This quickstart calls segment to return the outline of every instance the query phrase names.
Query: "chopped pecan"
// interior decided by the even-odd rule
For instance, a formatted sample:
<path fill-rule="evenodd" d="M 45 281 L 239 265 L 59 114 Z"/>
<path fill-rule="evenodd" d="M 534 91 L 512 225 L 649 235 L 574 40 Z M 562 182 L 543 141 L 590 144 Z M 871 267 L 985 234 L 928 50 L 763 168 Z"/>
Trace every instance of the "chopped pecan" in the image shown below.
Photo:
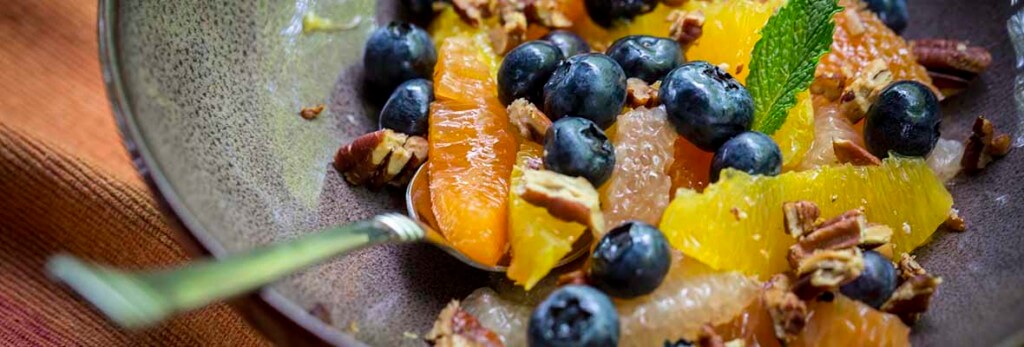
<path fill-rule="evenodd" d="M 557 0 L 532 0 L 526 6 L 526 14 L 532 23 L 536 23 L 547 28 L 557 29 L 568 28 L 574 24 L 562 10 Z"/>
<path fill-rule="evenodd" d="M 793 287 L 793 292 L 801 299 L 812 299 L 825 292 L 833 292 L 841 285 L 856 279 L 864 269 L 863 256 L 859 249 L 855 247 L 841 250 L 820 250 L 815 252 L 801 261 L 797 269 L 798 279 Z"/>
<path fill-rule="evenodd" d="M 946 220 L 944 221 L 943 226 L 952 231 L 962 232 L 966 230 L 966 223 L 964 219 L 959 215 L 959 211 L 953 207 L 949 213 Z"/>
<path fill-rule="evenodd" d="M 374 187 L 378 187 L 388 184 L 399 186 L 404 185 L 416 170 L 427 158 L 428 148 L 426 139 L 416 136 L 409 136 L 387 129 L 383 129 L 359 137 L 349 144 L 340 148 L 336 154 L 334 162 L 334 166 L 350 184 L 357 185 L 367 184 Z"/>
<path fill-rule="evenodd" d="M 906 280 L 897 288 L 886 302 L 881 307 L 882 311 L 894 314 L 900 317 L 903 321 L 909 325 L 914 324 L 919 318 L 929 307 L 931 298 L 938 286 L 942 281 L 942 278 L 924 274 L 913 276 Z"/>
<path fill-rule="evenodd" d="M 857 8 L 847 8 L 841 13 L 845 18 L 845 28 L 851 37 L 857 37 L 861 35 L 866 31 L 866 27 L 857 11 Z"/>
<path fill-rule="evenodd" d="M 784 274 L 776 274 L 765 284 L 765 288 L 762 294 L 764 304 L 772 320 L 776 337 L 782 341 L 789 342 L 801 332 L 806 324 L 808 311 L 806 303 L 798 298 L 791 290 L 791 280 Z"/>
<path fill-rule="evenodd" d="M 498 55 L 503 55 L 525 41 L 527 28 L 527 19 L 521 8 L 520 2 L 509 0 L 499 1 L 498 12 L 499 10 L 499 26 L 493 28 L 488 32 L 492 47 Z"/>
<path fill-rule="evenodd" d="M 299 113 L 302 118 L 307 120 L 311 120 L 316 118 L 325 108 L 325 104 L 319 104 L 313 107 L 303 107 Z"/>
<path fill-rule="evenodd" d="M 627 100 L 627 104 L 631 107 L 636 108 L 644 106 L 649 107 L 656 107 L 659 102 L 658 99 L 658 89 L 649 85 L 643 80 L 636 78 L 628 78 L 626 82 Z M 661 84 L 655 83 L 660 87 Z"/>
<path fill-rule="evenodd" d="M 523 98 L 514 101 L 508 106 L 507 111 L 510 121 L 515 127 L 523 138 L 526 138 L 538 143 L 543 143 L 544 136 L 552 123 L 549 118 L 532 103 Z"/>
<path fill-rule="evenodd" d="M 503 347 L 504 345 L 499 335 L 480 324 L 478 319 L 461 308 L 460 303 L 456 300 L 452 300 L 440 313 L 432 328 L 425 336 L 426 340 L 439 347 Z"/>
<path fill-rule="evenodd" d="M 979 115 L 972 128 L 972 134 L 967 140 L 965 144 L 964 154 L 961 161 L 961 165 L 966 173 L 975 174 L 979 172 L 995 159 L 1003 157 L 1010 151 L 1011 147 L 1010 139 L 1007 134 L 996 135 L 996 130 L 993 124 L 987 119 Z"/>
<path fill-rule="evenodd" d="M 788 258 L 790 265 L 795 268 L 799 268 L 806 258 L 824 250 L 837 250 L 855 247 L 860 244 L 861 235 L 867 227 L 867 222 L 861 210 L 851 210 L 837 217 L 827 221 L 810 233 L 798 238 L 798 242 L 789 248 Z"/>
<path fill-rule="evenodd" d="M 836 101 L 840 99 L 846 87 L 846 76 L 841 73 L 822 73 L 816 75 L 810 87 L 810 92 L 815 95 L 821 95 L 831 101 Z"/>
<path fill-rule="evenodd" d="M 966 41 L 942 39 L 927 39 L 911 41 L 911 46 L 918 63 L 925 67 L 933 81 L 934 85 L 940 89 L 943 95 L 948 96 L 954 95 L 966 89 L 969 83 L 992 64 L 992 57 L 988 50 L 979 46 L 972 46 Z"/>
<path fill-rule="evenodd" d="M 575 285 L 584 285 L 588 284 L 587 272 L 583 269 L 579 269 L 574 271 L 563 274 L 559 276 L 556 282 L 556 286 Z"/>
<path fill-rule="evenodd" d="M 915 257 L 910 255 L 907 253 L 901 253 L 898 268 L 901 279 L 905 281 L 917 276 L 926 275 L 927 271 L 916 261 Z"/>
<path fill-rule="evenodd" d="M 859 245 L 862 249 L 874 249 L 890 242 L 894 231 L 889 226 L 878 224 L 869 224 L 861 233 Z"/>
<path fill-rule="evenodd" d="M 604 221 L 597 192 L 587 180 L 579 177 L 571 177 L 544 170 L 524 170 L 521 183 L 513 187 L 513 192 L 530 204 L 545 208 L 552 216 L 567 221 L 576 222 L 586 226 L 594 232 L 604 232 Z"/>
<path fill-rule="evenodd" d="M 849 163 L 856 166 L 877 166 L 881 165 L 881 160 L 862 147 L 851 141 L 842 139 L 833 139 L 833 149 L 837 160 L 841 163 Z"/>
<path fill-rule="evenodd" d="M 497 5 L 497 1 L 493 0 L 451 0 L 453 6 L 457 14 L 461 17 L 463 21 L 473 26 L 479 26 L 483 19 L 493 16 L 496 11 Z"/>
<path fill-rule="evenodd" d="M 893 81 L 893 75 L 885 61 L 880 59 L 876 59 L 870 63 L 852 80 L 844 91 L 841 97 L 842 102 L 840 106 L 843 113 L 852 123 L 856 123 L 862 119 L 879 94 L 887 85 Z"/>
<path fill-rule="evenodd" d="M 808 201 L 798 201 L 794 202 L 785 202 L 783 205 L 785 223 L 784 224 L 786 233 L 793 237 L 798 239 L 804 235 L 813 232 L 815 228 L 815 223 L 820 216 L 820 211 L 815 203 Z"/>
<path fill-rule="evenodd" d="M 670 22 L 669 37 L 678 42 L 684 49 L 688 47 L 698 40 L 702 35 L 703 31 L 703 27 L 706 19 L 702 11 L 693 11 L 691 12 L 679 10 L 673 10 L 665 20 Z"/>

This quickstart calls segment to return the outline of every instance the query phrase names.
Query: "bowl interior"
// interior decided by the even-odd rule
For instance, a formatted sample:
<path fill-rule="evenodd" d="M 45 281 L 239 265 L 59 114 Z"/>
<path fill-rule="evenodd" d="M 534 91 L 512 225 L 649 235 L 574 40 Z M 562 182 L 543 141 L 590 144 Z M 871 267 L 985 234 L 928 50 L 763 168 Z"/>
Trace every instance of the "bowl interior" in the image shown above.
<path fill-rule="evenodd" d="M 215 256 L 240 251 L 318 229 L 404 208 L 401 191 L 373 191 L 348 186 L 330 166 L 334 152 L 340 145 L 376 127 L 376 108 L 363 102 L 361 60 L 364 39 L 376 25 L 401 15 L 392 1 L 347 0 L 293 1 L 107 1 L 102 6 L 106 21 L 101 23 L 106 77 L 131 151 L 180 219 Z M 1014 181 L 1024 167 L 1024 156 L 1016 151 L 975 178 L 960 179 L 950 188 L 970 230 L 962 234 L 937 233 L 934 242 L 917 252 L 928 269 L 946 279 L 928 314 L 915 331 L 914 342 L 929 345 L 987 345 L 1005 341 L 1024 326 L 1024 270 L 1024 242 L 1019 230 L 1024 229 L 1023 186 Z M 470 268 L 427 245 L 394 245 L 363 250 L 285 279 L 270 289 L 283 300 L 280 308 L 302 324 L 331 326 L 334 341 L 351 342 L 350 337 L 374 345 L 422 345 L 405 332 L 422 335 L 446 302 L 487 284 L 501 285 L 494 276 Z M 1021 22 L 1010 21 L 1015 10 L 1008 1 L 909 0 L 912 18 L 906 37 L 968 39 L 991 50 L 996 62 L 967 92 L 944 103 L 944 138 L 963 139 L 974 116 L 984 114 L 1006 130 L 1016 131 L 1021 121 L 1016 92 L 1017 59 L 1009 32 L 1024 30 Z M 302 34 L 302 18 L 309 12 L 353 28 L 339 32 Z M 328 107 L 316 120 L 307 121 L 298 116 L 299 109 L 323 103 Z"/>

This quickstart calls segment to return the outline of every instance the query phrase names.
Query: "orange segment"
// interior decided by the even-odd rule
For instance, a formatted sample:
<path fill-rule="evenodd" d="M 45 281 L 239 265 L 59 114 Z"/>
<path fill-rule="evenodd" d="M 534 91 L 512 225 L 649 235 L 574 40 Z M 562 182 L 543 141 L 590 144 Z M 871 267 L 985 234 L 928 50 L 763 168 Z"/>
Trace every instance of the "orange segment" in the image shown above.
<path fill-rule="evenodd" d="M 791 345 L 795 347 L 810 346 L 822 347 L 867 346 L 910 346 L 909 335 L 910 329 L 900 321 L 898 317 L 878 311 L 857 301 L 838 295 L 833 302 L 814 302 L 809 304 L 809 317 L 805 328 Z"/>
<path fill-rule="evenodd" d="M 709 183 L 710 165 L 713 157 L 713 153 L 703 151 L 681 136 L 676 139 L 674 146 L 674 159 L 669 168 L 669 174 L 672 180 L 672 188 L 671 193 L 673 199 L 677 190 L 683 188 L 698 191 L 702 191 Z"/>
<path fill-rule="evenodd" d="M 909 252 L 924 243 L 945 220 L 953 200 L 946 189 L 922 159 L 887 159 L 879 167 L 829 166 L 807 171 L 785 173 L 775 177 L 753 176 L 734 170 L 728 170 L 721 181 L 706 188 L 703 193 L 681 190 L 667 209 L 661 223 L 661 229 L 674 247 L 716 269 L 734 270 L 764 278 L 790 268 L 786 259 L 788 247 L 794 243 L 793 238 L 784 233 L 782 204 L 787 201 L 808 200 L 819 205 L 823 218 L 830 218 L 852 209 L 864 208 L 869 222 L 887 225 L 895 231 L 892 239 L 896 253 Z"/>
<path fill-rule="evenodd" d="M 726 64 L 728 72 L 734 76 L 740 83 L 745 83 L 745 79 L 749 72 L 749 63 L 754 45 L 761 38 L 760 31 L 784 0 L 759 1 L 743 0 L 715 0 L 711 1 L 688 1 L 681 9 L 687 11 L 701 11 L 705 17 L 702 36 L 686 51 L 686 56 L 689 61 L 703 60 L 715 64 Z"/>
<path fill-rule="evenodd" d="M 458 35 L 445 40 L 441 47 L 434 77 L 436 101 L 431 104 L 429 122 L 430 192 L 433 209 L 440 230 L 452 246 L 480 264 L 496 265 L 505 253 L 507 236 L 507 210 L 509 179 L 515 159 L 516 141 L 509 129 L 509 123 L 504 108 L 496 98 L 494 76 L 491 72 L 496 60 L 483 35 L 472 36 Z"/>

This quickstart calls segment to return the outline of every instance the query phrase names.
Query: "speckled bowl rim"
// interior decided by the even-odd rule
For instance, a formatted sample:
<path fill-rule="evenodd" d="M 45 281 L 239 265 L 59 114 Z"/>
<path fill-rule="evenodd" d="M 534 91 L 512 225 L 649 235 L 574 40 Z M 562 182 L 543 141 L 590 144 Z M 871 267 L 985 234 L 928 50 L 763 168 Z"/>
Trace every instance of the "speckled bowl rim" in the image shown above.
<path fill-rule="evenodd" d="M 118 38 L 118 11 L 120 0 L 99 0 L 97 28 L 99 55 L 103 79 L 108 97 L 123 143 L 127 150 L 134 166 L 158 201 L 172 212 L 171 217 L 178 221 L 204 249 L 216 258 L 222 258 L 228 254 L 223 245 L 208 233 L 181 201 L 180 197 L 168 180 L 163 176 L 161 167 L 155 159 L 139 129 L 132 111 L 132 106 L 125 95 L 124 84 L 120 74 Z M 361 342 L 321 321 L 270 286 L 259 291 L 258 298 L 299 326 L 327 344 L 340 346 L 365 346 Z"/>
<path fill-rule="evenodd" d="M 168 180 L 162 174 L 162 169 L 155 159 L 139 129 L 132 111 L 131 104 L 125 96 L 124 84 L 121 78 L 119 60 L 119 50 L 117 38 L 118 9 L 120 0 L 99 0 L 97 28 L 101 69 L 108 99 L 122 139 L 134 166 L 160 204 L 172 212 L 169 217 L 179 222 L 199 244 L 205 250 L 216 258 L 222 258 L 228 254 L 223 245 L 208 233 L 181 201 L 180 197 Z M 321 321 L 271 287 L 259 290 L 257 298 L 267 304 L 283 316 L 325 343 L 338 346 L 365 346 L 365 344 Z M 1004 339 L 998 346 L 1018 346 L 1024 344 L 1024 328 Z M 1011 11 L 1015 12 L 1024 11 L 1024 6 L 1011 6 Z"/>

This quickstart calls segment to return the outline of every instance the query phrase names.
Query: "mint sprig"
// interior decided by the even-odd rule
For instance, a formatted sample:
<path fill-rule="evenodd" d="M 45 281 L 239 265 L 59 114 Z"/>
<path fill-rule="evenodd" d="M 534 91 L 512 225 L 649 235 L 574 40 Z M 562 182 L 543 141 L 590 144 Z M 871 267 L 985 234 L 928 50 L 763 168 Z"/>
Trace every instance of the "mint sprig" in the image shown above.
<path fill-rule="evenodd" d="M 835 26 L 834 15 L 842 9 L 835 0 L 789 0 L 778 12 L 771 17 L 761 31 L 761 38 L 756 44 L 753 50 L 750 65 L 750 74 L 747 80 L 747 87 L 753 98 L 755 107 L 754 130 L 771 135 L 780 128 L 785 121 L 789 111 L 796 103 L 796 95 L 809 87 L 813 79 L 816 67 L 821 57 L 830 50 Z"/>

